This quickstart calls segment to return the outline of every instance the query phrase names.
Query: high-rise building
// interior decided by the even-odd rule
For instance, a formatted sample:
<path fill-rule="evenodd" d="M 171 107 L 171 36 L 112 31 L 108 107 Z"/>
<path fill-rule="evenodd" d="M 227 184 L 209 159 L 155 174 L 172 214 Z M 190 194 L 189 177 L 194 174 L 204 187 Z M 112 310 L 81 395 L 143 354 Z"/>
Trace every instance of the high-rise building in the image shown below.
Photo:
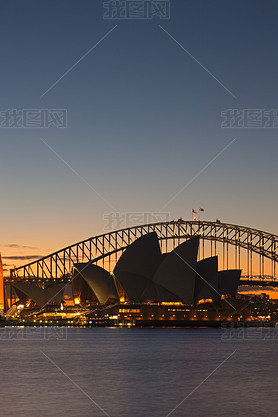
<path fill-rule="evenodd" d="M 1 316 L 4 312 L 5 305 L 4 292 L 4 286 L 3 269 L 3 265 L 2 261 L 1 254 L 0 252 L 0 314 Z"/>

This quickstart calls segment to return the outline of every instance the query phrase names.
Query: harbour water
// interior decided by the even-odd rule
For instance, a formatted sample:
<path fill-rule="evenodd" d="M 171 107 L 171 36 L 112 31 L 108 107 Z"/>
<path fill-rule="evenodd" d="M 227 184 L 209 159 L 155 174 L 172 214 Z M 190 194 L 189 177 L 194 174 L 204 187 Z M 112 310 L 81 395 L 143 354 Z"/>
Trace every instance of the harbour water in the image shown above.
<path fill-rule="evenodd" d="M 278 390 L 277 378 L 278 340 L 277 329 L 232 329 L 142 328 L 102 328 L 24 329 L 0 328 L 1 366 L 1 416 L 10 417 L 62 417 L 90 416 L 129 417 L 159 417 L 242 416 L 259 417 L 276 415 Z"/>

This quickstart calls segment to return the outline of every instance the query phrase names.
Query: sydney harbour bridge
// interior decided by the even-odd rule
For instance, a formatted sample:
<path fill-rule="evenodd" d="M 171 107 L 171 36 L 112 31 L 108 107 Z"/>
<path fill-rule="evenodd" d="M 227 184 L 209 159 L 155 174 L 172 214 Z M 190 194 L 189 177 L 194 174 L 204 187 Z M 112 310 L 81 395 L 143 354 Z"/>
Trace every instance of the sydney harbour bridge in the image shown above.
<path fill-rule="evenodd" d="M 73 267 L 75 263 L 92 262 L 111 272 L 122 253 L 128 246 L 138 238 L 151 232 L 156 232 L 160 243 L 162 252 L 169 252 L 184 241 L 196 236 L 200 237 L 199 260 L 211 256 L 218 255 L 221 269 L 242 269 L 241 284 L 252 286 L 278 286 L 278 270 L 277 266 L 278 256 L 278 236 L 251 228 L 218 222 L 202 221 L 188 221 L 180 219 L 179 220 L 135 226 L 95 236 L 62 249 L 40 259 L 11 270 L 10 277 L 5 279 L 7 283 L 16 281 L 35 282 L 40 285 L 54 283 L 65 283 L 71 281 Z"/>

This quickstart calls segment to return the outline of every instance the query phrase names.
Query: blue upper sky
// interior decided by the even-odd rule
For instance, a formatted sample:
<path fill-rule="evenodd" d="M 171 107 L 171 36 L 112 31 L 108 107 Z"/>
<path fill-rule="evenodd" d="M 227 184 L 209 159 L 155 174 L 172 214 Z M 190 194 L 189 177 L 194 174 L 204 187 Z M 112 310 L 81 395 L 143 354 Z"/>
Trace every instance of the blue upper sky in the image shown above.
<path fill-rule="evenodd" d="M 68 125 L 67 129 L 1 128 L 0 176 L 1 208 L 1 245 L 18 244 L 36 247 L 38 256 L 105 230 L 105 214 L 113 212 L 168 212 L 171 219 L 180 217 L 191 219 L 191 208 L 204 207 L 203 218 L 250 226 L 278 234 L 275 208 L 277 204 L 277 129 L 248 128 L 221 129 L 221 111 L 228 109 L 278 109 L 277 63 L 278 5 L 276 0 L 201 0 L 172 0 L 170 20 L 105 20 L 102 1 L 37 0 L 19 1 L 10 0 L 1 3 L 1 84 L 0 109 L 68 109 Z M 53 87 L 44 95 L 49 88 L 103 37 L 106 37 Z"/>

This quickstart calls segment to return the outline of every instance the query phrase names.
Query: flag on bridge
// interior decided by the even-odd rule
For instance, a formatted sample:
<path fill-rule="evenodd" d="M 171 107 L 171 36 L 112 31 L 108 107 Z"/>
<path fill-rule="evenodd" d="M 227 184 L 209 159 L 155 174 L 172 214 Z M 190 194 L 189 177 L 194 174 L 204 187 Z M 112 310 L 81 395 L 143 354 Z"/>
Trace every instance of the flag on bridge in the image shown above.
<path fill-rule="evenodd" d="M 197 212 L 193 209 L 192 208 L 192 213 L 197 214 Z"/>
<path fill-rule="evenodd" d="M 204 209 L 203 208 L 199 208 L 199 211 L 204 212 Z"/>

